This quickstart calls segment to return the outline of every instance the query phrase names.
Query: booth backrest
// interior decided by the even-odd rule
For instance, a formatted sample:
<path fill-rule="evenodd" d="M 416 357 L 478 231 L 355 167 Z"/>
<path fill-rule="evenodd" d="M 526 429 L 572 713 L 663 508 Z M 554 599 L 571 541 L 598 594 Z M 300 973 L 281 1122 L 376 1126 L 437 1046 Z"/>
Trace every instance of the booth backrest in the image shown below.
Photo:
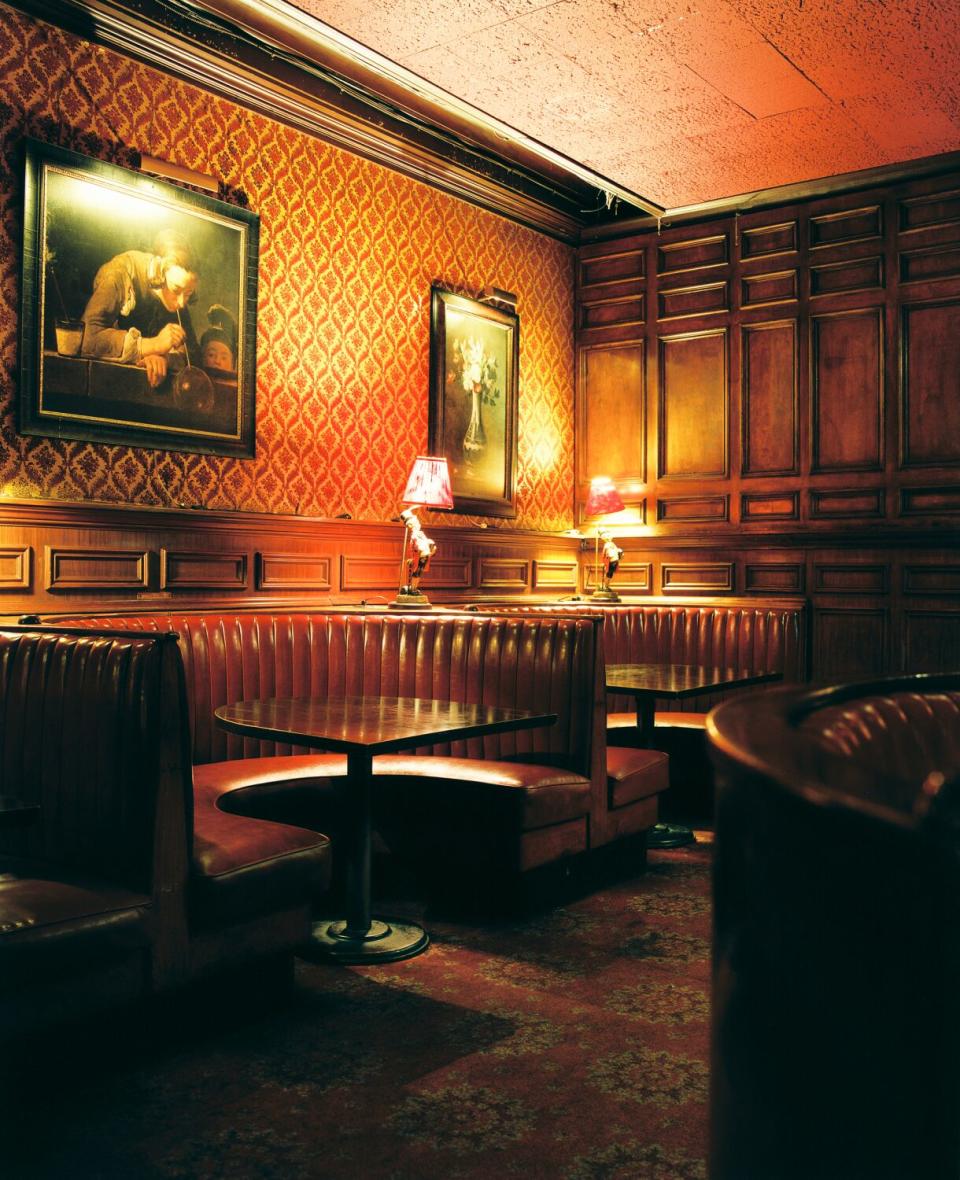
<path fill-rule="evenodd" d="M 554 604 L 516 604 L 481 607 L 485 611 L 530 614 L 602 615 L 605 663 L 680 663 L 730 667 L 755 671 L 780 671 L 785 682 L 800 682 L 806 678 L 806 604 L 804 600 L 709 602 L 672 599 L 626 603 L 569 602 Z M 702 712 L 725 697 L 720 693 L 686 702 L 670 702 L 669 709 L 682 708 Z"/>
<path fill-rule="evenodd" d="M 195 764 L 294 751 L 294 747 L 229 735 L 214 722 L 215 708 L 244 699 L 314 695 L 381 695 L 430 698 L 556 712 L 559 719 L 556 725 L 423 748 L 422 753 L 547 763 L 565 766 L 589 777 L 594 749 L 593 721 L 596 687 L 601 671 L 594 623 L 583 619 L 482 617 L 466 614 L 317 613 L 151 613 L 56 620 L 56 624 L 176 632 L 185 665 Z"/>
<path fill-rule="evenodd" d="M 0 828 L 0 852 L 40 860 L 150 894 L 154 873 L 154 852 L 161 795 L 168 799 L 167 813 L 183 822 L 186 788 L 181 737 L 179 659 L 172 638 L 163 636 L 57 634 L 8 629 L 0 630 L 0 793 L 40 804 L 37 823 Z"/>

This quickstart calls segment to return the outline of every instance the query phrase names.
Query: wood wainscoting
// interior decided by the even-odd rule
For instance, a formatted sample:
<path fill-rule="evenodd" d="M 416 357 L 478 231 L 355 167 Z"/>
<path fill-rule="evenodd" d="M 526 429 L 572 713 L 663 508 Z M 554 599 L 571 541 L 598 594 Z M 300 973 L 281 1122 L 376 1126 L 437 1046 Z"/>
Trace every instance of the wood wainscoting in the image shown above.
<path fill-rule="evenodd" d="M 397 596 L 404 532 L 400 521 L 383 523 L 262 514 L 124 507 L 105 504 L 0 499 L 0 617 L 10 622 L 22 615 L 137 608 L 281 607 L 285 604 L 382 606 Z M 508 530 L 450 527 L 425 512 L 424 525 L 439 547 L 421 584 L 435 603 L 450 603 L 504 595 L 565 596 L 578 592 L 581 542 L 576 538 Z"/>
<path fill-rule="evenodd" d="M 0 620 L 10 622 L 21 616 L 136 609 L 285 608 L 308 605 L 381 607 L 394 598 L 400 581 L 401 524 L 219 512 L 134 508 L 88 503 L 0 500 Z M 719 535 L 716 529 L 619 539 L 624 553 L 613 584 L 626 602 L 654 596 L 704 600 L 806 598 L 811 602 L 809 666 L 814 679 L 854 678 L 904 671 L 943 671 L 960 667 L 960 545 L 956 530 L 925 529 L 874 531 L 869 538 L 845 530 Z M 592 538 L 455 527 L 426 519 L 426 529 L 439 545 L 423 583 L 433 604 L 453 606 L 477 601 L 568 601 L 595 589 L 595 550 Z"/>
<path fill-rule="evenodd" d="M 839 679 L 960 668 L 960 172 L 943 172 L 737 214 L 596 238 L 580 247 L 576 319 L 578 353 L 576 494 L 580 524 L 591 476 L 602 473 L 613 478 L 636 525 L 619 529 L 623 554 L 617 588 L 664 594 L 804 594 L 812 600 L 813 677 Z"/>

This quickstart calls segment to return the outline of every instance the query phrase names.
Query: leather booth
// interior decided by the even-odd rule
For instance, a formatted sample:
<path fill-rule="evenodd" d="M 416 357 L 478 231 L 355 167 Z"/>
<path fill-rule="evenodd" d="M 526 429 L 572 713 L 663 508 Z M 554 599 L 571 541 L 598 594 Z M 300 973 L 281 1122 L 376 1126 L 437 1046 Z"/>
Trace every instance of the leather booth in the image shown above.
<path fill-rule="evenodd" d="M 635 601 L 614 603 L 580 600 L 546 604 L 476 605 L 478 610 L 517 613 L 598 616 L 603 620 L 602 638 L 606 663 L 675 663 L 731 667 L 754 672 L 781 671 L 785 682 L 801 682 L 807 677 L 807 602 L 802 599 L 737 599 L 713 600 L 652 597 Z M 712 810 L 712 772 L 706 753 L 705 726 L 708 709 L 743 690 L 734 689 L 682 701 L 657 701 L 655 747 L 669 754 L 672 807 L 706 817 Z M 636 711 L 632 701 L 620 694 L 607 695 L 607 741 L 611 749 L 635 743 Z"/>
<path fill-rule="evenodd" d="M 7 627 L 0 632 L 0 795 L 32 805 L 37 812 L 18 824 L 0 823 L 0 979 L 6 1032 L 62 989 L 73 1007 L 86 981 L 107 983 L 114 999 L 166 988 L 232 963 L 288 955 L 310 935 L 311 906 L 330 878 L 329 838 L 317 832 L 225 814 L 208 798 L 193 796 L 182 658 L 172 635 L 129 632 L 46 632 Z"/>
<path fill-rule="evenodd" d="M 319 694 L 419 696 L 552 711 L 560 718 L 554 726 L 457 742 L 375 759 L 377 828 L 392 850 L 464 875 L 481 870 L 511 877 L 569 858 L 626 836 L 643 833 L 657 821 L 657 795 L 668 786 L 667 758 L 657 751 L 609 751 L 606 747 L 603 656 L 597 619 L 479 617 L 470 613 L 317 612 L 148 613 L 55 620 L 88 626 L 176 633 L 185 665 L 198 807 L 214 802 L 222 810 L 310 824 L 337 837 L 337 792 L 346 774 L 346 757 L 228 736 L 214 721 L 215 708 L 243 698 Z"/>

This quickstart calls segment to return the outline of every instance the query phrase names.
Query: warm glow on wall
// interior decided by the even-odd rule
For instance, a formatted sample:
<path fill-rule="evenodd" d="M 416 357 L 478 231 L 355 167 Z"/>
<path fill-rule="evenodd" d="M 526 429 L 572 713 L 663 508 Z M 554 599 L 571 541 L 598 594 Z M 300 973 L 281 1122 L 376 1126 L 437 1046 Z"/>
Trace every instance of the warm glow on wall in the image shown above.
<path fill-rule="evenodd" d="M 562 441 L 560 431 L 552 419 L 536 426 L 529 434 L 530 444 L 530 464 L 542 475 L 548 475 L 559 467 L 562 456 Z"/>
<path fill-rule="evenodd" d="M 153 156 L 220 179 L 231 199 L 241 196 L 262 221 L 257 296 L 256 457 L 248 460 L 17 435 L 15 387 L 19 248 L 0 254 L 0 479 L 14 495 L 154 507 L 201 503 L 208 508 L 379 521 L 392 518 L 413 458 L 428 444 L 430 278 L 436 276 L 475 296 L 487 281 L 515 293 L 524 310 L 520 365 L 523 389 L 517 435 L 518 516 L 498 523 L 500 529 L 559 531 L 573 523 L 573 248 L 558 241 L 170 77 L 104 48 L 92 54 L 89 43 L 0 5 L 0 42 L 7 47 L 0 93 L 10 143 L 45 126 L 62 126 L 62 146 L 111 161 L 117 144 L 136 145 Z M 23 177 L 15 152 L 0 160 L 0 211 L 8 228 L 19 224 Z M 137 245 L 145 228 L 134 201 L 130 212 L 116 208 L 117 240 Z"/>

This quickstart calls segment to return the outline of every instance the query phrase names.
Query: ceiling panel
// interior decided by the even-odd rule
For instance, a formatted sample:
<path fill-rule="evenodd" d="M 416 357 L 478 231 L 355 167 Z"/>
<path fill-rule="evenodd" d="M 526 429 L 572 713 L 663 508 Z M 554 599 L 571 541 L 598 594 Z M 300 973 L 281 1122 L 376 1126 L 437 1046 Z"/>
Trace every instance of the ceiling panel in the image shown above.
<path fill-rule="evenodd" d="M 582 164 L 621 187 L 669 210 L 960 149 L 960 0 L 539 0 L 297 0 L 296 8 L 506 125 Z"/>

